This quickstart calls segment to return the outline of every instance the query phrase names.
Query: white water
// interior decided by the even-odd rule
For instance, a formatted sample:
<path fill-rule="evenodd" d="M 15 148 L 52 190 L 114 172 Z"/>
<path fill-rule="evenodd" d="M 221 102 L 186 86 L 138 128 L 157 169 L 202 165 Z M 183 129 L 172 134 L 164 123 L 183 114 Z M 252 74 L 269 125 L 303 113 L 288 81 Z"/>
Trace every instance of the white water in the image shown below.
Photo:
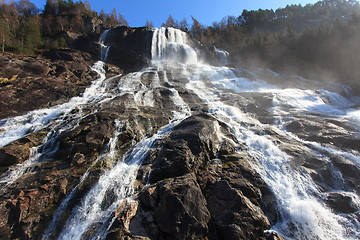
<path fill-rule="evenodd" d="M 82 239 L 82 237 L 90 227 L 96 224 L 100 225 L 96 231 L 95 236 L 96 239 L 103 239 L 106 235 L 107 231 L 114 219 L 111 219 L 112 215 L 119 206 L 123 202 L 128 198 L 131 198 L 134 193 L 134 185 L 138 169 L 144 159 L 152 148 L 155 142 L 162 138 L 167 134 L 171 132 L 174 127 L 185 118 L 177 118 L 178 115 L 167 125 L 162 128 L 155 134 L 151 137 L 142 140 L 125 155 L 124 159 L 120 161 L 112 168 L 102 175 L 97 183 L 84 198 L 79 206 L 74 210 L 72 215 L 67 222 L 65 227 L 58 239 Z"/>
<path fill-rule="evenodd" d="M 245 143 L 249 152 L 257 162 L 253 163 L 254 168 L 258 171 L 266 182 L 273 190 L 276 196 L 280 208 L 280 212 L 284 220 L 280 222 L 273 228 L 285 236 L 296 239 L 338 239 L 351 238 L 358 235 L 360 231 L 345 218 L 339 215 L 336 215 L 321 202 L 316 196 L 323 196 L 315 184 L 306 172 L 291 170 L 291 158 L 285 153 L 280 150 L 267 136 L 259 135 L 255 132 L 251 131 L 243 125 L 255 124 L 259 124 L 259 122 L 251 118 L 237 108 L 228 105 L 220 100 L 216 89 L 207 87 L 200 77 L 194 77 L 187 87 L 199 96 L 208 105 L 210 113 L 220 120 L 228 124 L 232 129 L 239 141 Z M 344 226 L 351 226 L 354 230 L 350 231 L 344 228 Z M 351 232 L 350 234 L 345 231 Z"/>
<path fill-rule="evenodd" d="M 229 126 L 237 137 L 238 141 L 245 144 L 254 160 L 252 164 L 275 193 L 280 214 L 282 218 L 273 228 L 289 239 L 353 239 L 360 238 L 359 221 L 349 216 L 334 213 L 322 201 L 325 193 L 321 192 L 306 171 L 292 168 L 292 157 L 284 152 L 267 136 L 251 130 L 254 125 L 261 129 L 268 127 L 240 110 L 236 107 L 232 106 L 221 100 L 228 90 L 238 93 L 253 92 L 272 95 L 274 107 L 280 115 L 312 114 L 316 114 L 325 117 L 332 117 L 349 121 L 354 128 L 358 128 L 360 117 L 358 113 L 359 99 L 355 97 L 347 98 L 337 93 L 326 90 L 288 89 L 282 89 L 267 82 L 256 74 L 247 72 L 251 77 L 241 76 L 238 70 L 225 67 L 215 67 L 192 61 L 191 65 L 181 66 L 183 77 L 191 81 L 185 86 L 192 91 L 206 103 L 212 115 Z M 153 50 L 155 61 L 161 56 L 159 49 L 165 49 L 172 40 L 165 37 L 164 29 L 157 30 L 152 44 L 157 43 Z M 325 150 L 330 153 L 350 159 L 355 164 L 359 166 L 357 153 L 349 153 L 334 149 L 327 149 L 318 143 L 318 149 Z M 293 139 L 301 144 L 309 144 L 299 139 Z M 178 64 L 170 64 L 175 69 L 179 69 Z M 181 45 L 186 44 L 186 40 L 181 38 Z M 277 73 L 269 72 L 269 74 L 278 77 Z M 281 127 L 276 131 L 283 131 Z M 286 131 L 281 134 L 287 135 Z M 157 36 L 162 33 L 162 37 Z"/>
<path fill-rule="evenodd" d="M 94 104 L 103 99 L 106 89 L 104 84 L 105 76 L 105 72 L 104 68 L 105 64 L 103 61 L 98 61 L 92 66 L 92 70 L 99 74 L 99 78 L 93 82 L 91 86 L 85 90 L 85 91 L 81 96 L 72 98 L 66 103 L 45 109 L 34 110 L 22 116 L 18 116 L 13 118 L 4 119 L 0 121 L 0 147 L 8 144 L 36 131 L 46 128 L 51 128 L 58 123 L 60 124 L 67 117 L 72 116 L 72 112 L 85 104 Z M 102 53 L 103 57 L 107 56 L 108 47 L 104 45 L 103 41 L 107 33 L 106 31 L 101 37 L 102 41 L 99 41 L 105 50 L 103 48 L 104 53 Z"/>
<path fill-rule="evenodd" d="M 174 126 L 191 114 L 191 110 L 179 93 L 176 84 L 166 76 L 174 71 L 189 81 L 185 87 L 194 93 L 207 105 L 210 114 L 230 127 L 239 142 L 246 145 L 250 154 L 254 160 L 251 164 L 275 193 L 281 219 L 273 228 L 288 239 L 360 239 L 359 221 L 344 214 L 335 214 L 321 201 L 327 193 L 321 192 L 308 173 L 300 168 L 292 168 L 292 157 L 283 152 L 271 136 L 263 135 L 258 129 L 271 129 L 291 138 L 301 145 L 312 146 L 318 156 L 330 161 L 327 156 L 320 155 L 324 151 L 350 160 L 359 166 L 359 152 L 348 152 L 299 139 L 284 130 L 284 118 L 299 115 L 316 114 L 320 117 L 330 117 L 346 121 L 359 132 L 360 126 L 359 99 L 354 97 L 349 98 L 327 90 L 315 90 L 295 88 L 279 88 L 254 72 L 224 67 L 213 67 L 200 62 L 195 51 L 189 44 L 186 34 L 178 30 L 161 28 L 154 31 L 152 43 L 152 66 L 140 72 L 129 74 L 121 78 L 117 87 L 112 93 L 107 92 L 103 62 L 95 63 L 94 68 L 101 76 L 81 97 L 73 98 L 69 102 L 52 108 L 34 111 L 25 115 L 1 121 L 0 145 L 3 146 L 45 127 L 62 131 L 76 126 L 76 122 L 66 126 L 62 123 L 69 118 L 81 119 L 83 115 L 81 109 L 81 105 L 102 103 L 114 97 L 128 95 L 133 97 L 126 104 L 127 108 L 156 107 L 156 89 L 160 87 L 162 82 L 170 84 L 171 100 L 175 107 L 173 120 L 154 135 L 143 139 L 119 160 L 116 154 L 116 135 L 109 143 L 109 148 L 100 158 L 112 159 L 114 166 L 103 174 L 96 184 L 73 211 L 58 239 L 81 239 L 91 230 L 94 239 L 101 239 L 106 236 L 107 230 L 113 221 L 113 213 L 121 203 L 133 197 L 135 180 L 140 164 L 157 141 L 170 133 Z M 252 93 L 272 96 L 273 112 L 278 118 L 279 124 L 272 126 L 263 124 L 226 100 L 230 91 L 235 102 L 237 94 Z M 16 168 L 0 181 L 7 184 L 17 180 L 39 157 L 35 147 L 29 160 Z M 80 182 L 61 204 L 43 238 L 50 237 L 77 188 L 88 175 L 87 171 Z M 142 75 L 149 72 L 156 73 L 149 84 L 142 82 Z M 106 57 L 109 47 L 104 45 L 107 36 L 103 35 L 99 42 L 104 46 L 101 56 Z M 357 195 L 348 191 L 346 194 L 354 195 L 355 202 L 359 200 Z M 48 139 L 52 137 L 51 132 L 43 144 L 49 144 Z M 223 58 L 227 57 L 226 53 L 217 50 Z M 269 71 L 269 75 L 277 77 L 277 74 Z M 223 59 L 223 64 L 227 64 L 227 59 Z M 159 77 L 160 72 L 163 77 Z"/>
<path fill-rule="evenodd" d="M 90 230 L 94 239 L 103 239 L 106 235 L 108 229 L 115 219 L 113 214 L 118 207 L 125 201 L 132 198 L 134 193 L 134 185 L 138 169 L 144 159 L 157 141 L 171 132 L 174 127 L 184 119 L 191 115 L 191 111 L 189 107 L 181 97 L 176 89 L 172 88 L 170 98 L 176 108 L 172 111 L 174 116 L 172 121 L 163 127 L 155 135 L 143 139 L 133 147 L 110 169 L 100 176 L 99 180 L 93 188 L 86 195 L 78 206 L 73 211 L 71 215 L 59 236 L 59 239 L 82 239 Z M 159 69 L 154 73 L 151 66 L 140 72 L 128 74 L 122 78 L 117 87 L 118 96 L 128 95 L 133 97 L 133 102 L 128 103 L 127 107 L 138 109 L 140 107 L 154 107 L 155 103 L 154 96 L 154 91 L 161 86 L 161 82 L 170 83 L 166 71 Z M 143 75 L 153 73 L 150 84 L 144 83 Z M 159 78 L 158 71 L 162 71 L 163 79 Z M 114 148 L 109 154 L 116 155 Z M 175 33 L 172 38 L 180 38 Z"/>
<path fill-rule="evenodd" d="M 186 33 L 173 28 L 161 28 L 159 29 L 155 29 L 153 36 L 151 54 L 152 52 L 152 61 L 165 61 L 170 62 L 174 64 L 180 63 L 185 64 L 193 64 L 197 63 L 197 56 L 195 50 L 191 47 L 188 44 Z"/>
<path fill-rule="evenodd" d="M 49 132 L 41 145 L 32 148 L 28 160 L 10 167 L 0 178 L 1 191 L 5 190 L 27 172 L 31 172 L 31 168 L 37 164 L 40 159 L 46 160 L 47 156 L 56 151 L 58 147 L 56 140 L 57 135 L 62 132 L 76 127 L 79 121 L 87 115 L 82 112 L 82 107 L 88 104 L 97 104 L 106 98 L 106 87 L 104 83 L 105 78 L 105 72 L 104 68 L 105 64 L 103 61 L 98 61 L 92 66 L 92 70 L 99 74 L 99 78 L 95 80 L 92 84 L 81 96 L 72 98 L 66 103 L 45 109 L 34 110 L 22 116 L 1 120 L 0 124 L 0 146 L 5 146 L 10 143 L 42 129 L 49 129 Z M 101 37 L 103 40 L 107 31 Z"/>
<path fill-rule="evenodd" d="M 56 151 L 57 147 L 54 142 L 54 138 L 61 132 L 75 127 L 80 120 L 86 116 L 81 111 L 81 106 L 87 104 L 94 104 L 103 99 L 105 91 L 103 84 L 105 77 L 104 68 L 104 62 L 98 62 L 93 66 L 93 70 L 99 73 L 100 77 L 87 89 L 81 97 L 73 97 L 69 102 L 46 109 L 35 110 L 25 115 L 3 120 L 4 124 L 0 128 L 4 131 L 0 133 L 0 146 L 4 146 L 31 133 L 35 132 L 42 129 L 48 128 L 50 131 L 45 138 L 40 146 L 32 148 L 29 159 L 22 163 L 13 166 L 0 177 L 0 181 L 1 189 L 3 190 L 13 183 L 42 158 L 46 158 L 46 155 L 54 151 Z M 73 122 L 67 122 L 69 118 Z M 41 149 L 41 154 L 37 151 Z"/>
<path fill-rule="evenodd" d="M 123 125 L 123 121 L 115 120 L 115 132 L 114 137 L 111 138 L 105 149 L 95 161 L 94 161 L 81 178 L 79 182 L 65 198 L 57 209 L 53 215 L 52 220 L 50 224 L 43 235 L 42 239 L 46 240 L 52 238 L 54 233 L 60 225 L 61 218 L 68 207 L 69 202 L 74 196 L 78 189 L 87 178 L 89 175 L 93 167 L 99 162 L 103 162 L 107 161 L 113 163 L 116 159 L 116 144 L 118 140 L 119 135 L 122 133 L 121 129 Z"/>
<path fill-rule="evenodd" d="M 226 65 L 229 64 L 229 59 L 228 61 L 229 55 L 230 54 L 226 51 L 216 48 L 215 47 L 215 51 L 218 56 L 219 60 L 222 65 Z"/>

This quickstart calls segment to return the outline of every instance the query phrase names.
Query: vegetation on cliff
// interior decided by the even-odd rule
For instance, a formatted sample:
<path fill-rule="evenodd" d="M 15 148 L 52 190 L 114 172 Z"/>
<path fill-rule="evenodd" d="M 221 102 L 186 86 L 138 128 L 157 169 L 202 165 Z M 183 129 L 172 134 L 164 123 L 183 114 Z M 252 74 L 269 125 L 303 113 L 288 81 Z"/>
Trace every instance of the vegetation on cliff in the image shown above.
<path fill-rule="evenodd" d="M 0 3 L 0 27 L 2 51 L 31 54 L 38 50 L 47 49 L 53 49 L 65 47 L 75 38 L 80 35 L 98 33 L 102 32 L 103 30 L 122 25 L 128 25 L 124 17 L 114 9 L 109 13 L 105 13 L 102 9 L 99 13 L 91 9 L 88 1 L 81 1 L 75 2 L 71 0 L 47 0 L 43 10 L 38 9 L 35 5 L 28 0 L 23 0 L 7 3 L 3 0 Z"/>
<path fill-rule="evenodd" d="M 228 16 L 218 23 L 214 23 L 211 27 L 200 26 L 195 20 L 191 30 L 192 35 L 204 43 L 210 45 L 215 45 L 230 52 L 234 62 L 243 64 L 254 65 L 254 64 L 269 67 L 277 71 L 287 69 L 295 70 L 301 73 L 313 71 L 317 73 L 326 72 L 334 78 L 351 82 L 360 78 L 360 72 L 356 64 L 359 60 L 360 50 L 357 46 L 360 38 L 360 5 L 358 1 L 331 0 L 324 0 L 313 5 L 309 4 L 303 7 L 299 5 L 292 5 L 275 11 L 271 10 L 245 11 L 238 17 Z"/>
<path fill-rule="evenodd" d="M 179 22 L 170 15 L 161 26 L 178 28 L 184 31 L 189 32 L 191 36 L 207 46 L 215 46 L 229 52 L 235 65 L 265 66 L 277 71 L 291 70 L 311 78 L 313 73 L 318 79 L 325 72 L 324 79 L 338 79 L 350 85 L 355 89 L 360 89 L 355 80 L 360 78 L 360 70 L 355 63 L 359 62 L 360 50 L 357 46 L 360 35 L 360 5 L 358 1 L 350 0 L 323 0 L 314 4 L 300 5 L 291 5 L 275 10 L 245 10 L 238 16 L 228 16 L 210 26 L 205 26 L 192 16 L 192 24 L 189 24 L 185 18 Z M 99 12 L 92 10 L 88 1 L 56 0 L 47 0 L 43 10 L 38 9 L 35 5 L 28 0 L 7 3 L 3 0 L 0 4 L 0 30 L 2 34 L 2 51 L 33 54 L 36 50 L 49 49 L 56 49 L 73 45 L 74 40 L 83 35 L 94 36 L 112 27 L 128 25 L 124 17 L 114 9 L 109 13 L 105 13 L 103 9 Z M 152 21 L 147 19 L 146 26 L 153 27 Z"/>

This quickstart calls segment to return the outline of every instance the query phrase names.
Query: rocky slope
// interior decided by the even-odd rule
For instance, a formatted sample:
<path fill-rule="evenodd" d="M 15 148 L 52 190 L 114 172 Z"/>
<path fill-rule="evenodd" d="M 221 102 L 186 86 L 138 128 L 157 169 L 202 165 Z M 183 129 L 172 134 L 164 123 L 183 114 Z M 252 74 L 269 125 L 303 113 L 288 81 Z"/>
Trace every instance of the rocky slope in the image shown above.
<path fill-rule="evenodd" d="M 360 168 L 358 164 L 358 131 L 352 119 L 342 116 L 355 109 L 357 102 L 328 91 L 317 91 L 289 88 L 277 89 L 271 80 L 280 80 L 274 73 L 266 70 L 230 69 L 191 62 L 186 54 L 194 56 L 193 47 L 198 45 L 195 56 L 215 56 L 217 52 L 204 50 L 196 43 L 174 36 L 181 33 L 174 30 L 164 30 L 163 43 L 157 46 L 181 52 L 181 59 L 187 59 L 187 64 L 176 62 L 169 57 L 159 63 L 151 63 L 154 31 L 142 28 L 134 29 L 123 27 L 104 37 L 102 45 L 108 48 L 109 61 L 114 65 L 97 63 L 94 68 L 101 76 L 90 70 L 91 59 L 87 53 L 71 50 L 43 53 L 47 59 L 18 59 L 10 62 L 5 55 L 3 71 L 14 69 L 34 80 L 45 79 L 44 87 L 35 91 L 36 85 L 22 85 L 19 78 L 11 80 L 12 72 L 0 88 L 13 90 L 25 99 L 31 98 L 28 92 L 38 92 L 49 97 L 27 105 L 19 100 L 19 105 L 8 103 L 11 110 L 1 113 L 7 117 L 24 113 L 52 102 L 56 104 L 78 94 L 95 78 L 92 84 L 79 100 L 73 101 L 55 114 L 39 112 L 0 122 L 4 133 L 9 132 L 12 126 L 32 125 L 24 134 L 0 148 L 0 239 L 89 239 L 95 237 L 102 239 L 282 239 L 281 235 L 297 239 L 326 239 L 330 236 L 343 236 L 341 224 L 347 227 L 347 237 L 356 239 L 358 232 L 355 224 L 360 220 L 358 203 Z M 55 87 L 71 91 L 53 97 Z M 43 114 L 45 120 L 39 124 L 34 119 Z M 171 36 L 180 41 L 168 43 Z M 53 88 L 49 87 L 54 81 L 60 83 Z M 343 103 L 338 106 L 334 101 L 340 99 Z M 109 76 L 102 75 L 104 68 Z M 220 63 L 217 58 L 211 63 Z M 79 72 L 74 71 L 79 63 Z M 305 109 L 304 103 L 312 106 Z"/>
<path fill-rule="evenodd" d="M 52 106 L 67 101 L 72 97 L 79 95 L 86 89 L 97 76 L 96 72 L 91 71 L 91 66 L 94 61 L 90 55 L 85 53 L 73 50 L 60 50 L 58 51 L 46 52 L 39 56 L 22 56 L 18 57 L 10 55 L 0 55 L 0 62 L 1 68 L 0 72 L 1 78 L 0 95 L 1 101 L 0 106 L 2 110 L 0 116 L 1 119 L 8 117 L 24 114 L 32 110 Z"/>

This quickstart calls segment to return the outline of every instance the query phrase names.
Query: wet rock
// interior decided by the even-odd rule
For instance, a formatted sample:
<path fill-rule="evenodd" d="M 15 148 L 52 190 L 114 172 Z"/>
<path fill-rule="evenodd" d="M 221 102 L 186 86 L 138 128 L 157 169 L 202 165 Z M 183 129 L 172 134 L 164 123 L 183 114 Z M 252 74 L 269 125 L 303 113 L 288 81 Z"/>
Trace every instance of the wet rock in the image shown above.
<path fill-rule="evenodd" d="M 76 153 L 73 157 L 72 162 L 72 164 L 79 165 L 80 165 L 86 161 L 85 157 L 84 155 L 80 153 Z"/>
<path fill-rule="evenodd" d="M 151 59 L 151 51 L 152 31 L 147 28 L 130 28 L 125 26 L 121 26 L 110 30 L 104 43 L 110 47 L 106 61 L 129 71 L 138 70 L 142 68 L 148 64 Z"/>
<path fill-rule="evenodd" d="M 198 185 L 191 176 L 188 175 L 174 180 L 175 181 L 165 182 L 159 186 L 159 204 L 154 213 L 154 219 L 160 231 L 167 236 L 176 239 L 190 239 L 203 237 L 207 231 L 207 224 L 210 219 L 210 215 L 207 209 L 205 200 Z"/>
<path fill-rule="evenodd" d="M 205 237 L 208 231 L 208 227 L 207 225 L 210 219 L 210 215 L 206 207 L 206 201 L 196 180 L 193 174 L 188 174 L 183 176 L 163 181 L 144 189 L 139 196 L 140 203 L 144 211 L 140 215 L 145 228 L 151 238 L 162 239 L 197 239 Z"/>
<path fill-rule="evenodd" d="M 206 114 L 197 114 L 185 120 L 177 126 L 169 136 L 158 143 L 162 149 L 153 151 L 143 164 L 150 173 L 150 180 L 153 184 L 140 191 L 138 199 L 141 207 L 140 219 L 149 237 L 157 239 L 196 239 L 200 238 L 219 239 L 262 239 L 264 230 L 269 229 L 270 221 L 274 224 L 278 218 L 274 204 L 274 197 L 271 191 L 262 179 L 249 165 L 250 157 L 246 152 L 246 148 L 241 146 L 235 147 L 236 143 L 227 140 L 220 144 L 217 135 L 216 124 L 222 126 L 220 131 L 231 139 L 231 134 L 225 126 Z M 236 149 L 243 149 L 242 154 L 236 153 Z"/>
<path fill-rule="evenodd" d="M 217 181 L 208 191 L 208 195 L 207 200 L 208 204 L 208 208 L 219 235 L 220 239 L 237 239 L 241 238 L 246 239 L 254 239 L 261 235 L 265 229 L 269 229 L 270 224 L 260 207 L 255 205 L 239 191 L 231 187 L 227 181 Z"/>
<path fill-rule="evenodd" d="M 45 128 L 44 130 L 39 131 L 29 135 L 21 139 L 11 143 L 6 146 L 0 148 L 0 174 L 4 172 L 11 166 L 16 164 L 21 163 L 29 159 L 31 153 L 31 149 L 40 145 L 48 132 Z"/>
<path fill-rule="evenodd" d="M 284 239 L 280 234 L 273 230 L 266 230 L 265 232 L 264 230 L 264 235 L 266 239 L 267 240 L 284 240 Z"/>
<path fill-rule="evenodd" d="M 346 193 L 336 192 L 331 192 L 333 193 L 328 193 L 326 200 L 326 204 L 330 206 L 335 212 L 340 213 L 353 213 L 359 210 L 360 206 L 355 202 L 355 197 L 351 195 Z"/>
<path fill-rule="evenodd" d="M 161 147 L 155 155 L 156 155 L 155 159 L 151 160 L 152 164 L 152 169 L 149 177 L 150 182 L 155 182 L 166 178 L 180 176 L 192 172 L 205 162 L 215 157 L 217 149 L 218 141 L 215 128 L 214 121 L 211 117 L 205 114 L 198 114 L 200 115 L 193 116 L 183 121 L 183 122 L 176 126 L 174 130 L 170 136 L 162 141 Z"/>
<path fill-rule="evenodd" d="M 124 71 L 118 67 L 114 65 L 110 64 L 106 64 L 105 71 L 106 69 L 106 77 L 108 78 L 122 74 L 123 74 Z"/>
<path fill-rule="evenodd" d="M 137 213 L 138 207 L 138 202 L 132 202 L 124 201 L 121 206 L 119 206 L 117 210 L 115 212 L 115 220 L 111 228 L 106 236 L 106 239 L 127 239 L 125 238 L 134 239 L 147 239 L 145 238 L 137 237 L 132 234 L 130 230 L 130 221 L 134 218 Z"/>

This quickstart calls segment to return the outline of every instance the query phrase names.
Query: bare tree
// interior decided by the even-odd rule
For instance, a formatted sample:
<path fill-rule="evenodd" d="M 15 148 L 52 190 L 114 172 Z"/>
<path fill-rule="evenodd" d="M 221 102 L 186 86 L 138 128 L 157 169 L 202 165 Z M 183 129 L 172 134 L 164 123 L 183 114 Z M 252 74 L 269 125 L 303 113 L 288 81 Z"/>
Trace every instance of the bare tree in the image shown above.
<path fill-rule="evenodd" d="M 150 20 L 151 21 L 147 20 L 146 21 L 146 25 L 145 26 L 149 28 L 154 28 L 153 22 Z"/>
<path fill-rule="evenodd" d="M 179 26 L 182 31 L 188 31 L 188 24 L 186 19 L 185 17 L 182 21 L 181 19 Z"/>
<path fill-rule="evenodd" d="M 169 15 L 169 16 L 165 23 L 162 24 L 163 27 L 175 27 L 176 25 L 175 21 L 171 15 Z"/>

